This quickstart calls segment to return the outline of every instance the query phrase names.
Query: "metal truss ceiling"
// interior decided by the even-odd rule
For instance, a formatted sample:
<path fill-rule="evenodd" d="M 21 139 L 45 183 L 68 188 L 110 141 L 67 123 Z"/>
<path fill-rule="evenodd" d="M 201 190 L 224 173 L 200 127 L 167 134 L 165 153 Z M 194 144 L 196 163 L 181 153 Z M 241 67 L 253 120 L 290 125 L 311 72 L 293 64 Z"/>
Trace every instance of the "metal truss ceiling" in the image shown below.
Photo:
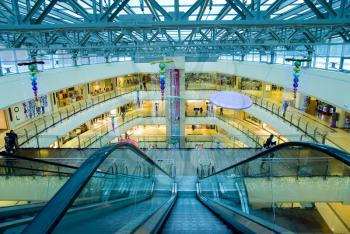
<path fill-rule="evenodd" d="M 331 37 L 340 37 L 344 43 L 350 42 L 350 0 L 156 0 L 24 0 L 0 0 L 0 43 L 3 48 L 22 48 L 32 51 L 44 51 L 48 53 L 54 53 L 59 50 L 64 50 L 73 54 L 126 55 L 135 56 L 204 54 L 216 56 L 223 54 L 246 54 L 253 50 L 263 52 L 281 48 L 292 50 L 299 48 L 311 52 L 314 46 L 328 43 Z"/>

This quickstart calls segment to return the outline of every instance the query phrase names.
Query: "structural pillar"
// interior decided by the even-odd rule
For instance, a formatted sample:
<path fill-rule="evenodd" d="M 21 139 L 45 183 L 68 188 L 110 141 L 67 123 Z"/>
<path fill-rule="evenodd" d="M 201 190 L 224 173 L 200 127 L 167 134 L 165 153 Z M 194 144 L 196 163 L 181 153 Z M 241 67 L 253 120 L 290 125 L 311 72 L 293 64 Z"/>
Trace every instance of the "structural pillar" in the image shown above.
<path fill-rule="evenodd" d="M 185 73 L 184 69 L 185 65 L 185 57 L 175 57 L 173 58 L 169 58 L 166 60 L 173 60 L 173 62 L 167 65 L 168 73 L 166 78 L 165 91 L 165 96 L 164 100 L 166 105 L 166 110 L 167 126 L 166 126 L 168 138 L 168 144 L 174 147 L 184 147 L 185 145 L 185 103 L 183 97 L 185 90 Z"/>
<path fill-rule="evenodd" d="M 344 110 L 337 108 L 336 107 L 336 112 L 338 115 L 336 126 L 339 128 L 343 128 L 345 127 L 345 123 L 346 113 Z"/>
<path fill-rule="evenodd" d="M 295 108 L 299 109 L 300 110 L 305 112 L 306 111 L 307 103 L 307 96 L 301 93 L 302 92 L 297 92 L 295 100 Z"/>
<path fill-rule="evenodd" d="M 262 98 L 269 98 L 271 95 L 271 85 L 265 82 L 262 82 Z"/>

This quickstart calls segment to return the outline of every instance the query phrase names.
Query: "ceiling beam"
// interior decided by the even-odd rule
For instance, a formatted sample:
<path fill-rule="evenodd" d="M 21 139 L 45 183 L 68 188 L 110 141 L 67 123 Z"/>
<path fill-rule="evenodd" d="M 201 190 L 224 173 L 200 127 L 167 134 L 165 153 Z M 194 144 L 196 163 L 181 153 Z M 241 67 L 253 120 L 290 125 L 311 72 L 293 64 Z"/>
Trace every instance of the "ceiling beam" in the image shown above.
<path fill-rule="evenodd" d="M 330 4 L 331 3 L 329 3 L 324 0 L 317 0 L 317 2 L 318 2 L 328 11 L 326 12 L 330 12 L 328 13 L 332 15 L 330 16 L 336 17 L 337 15 L 337 14 Z"/>
<path fill-rule="evenodd" d="M 201 20 L 201 18 L 202 18 L 207 7 L 209 2 L 209 0 L 204 0 L 200 8 L 199 12 L 197 16 L 197 20 Z"/>
<path fill-rule="evenodd" d="M 148 0 L 153 7 L 157 10 L 164 16 L 165 20 L 172 20 L 172 18 L 166 10 L 165 12 L 165 9 L 158 4 L 155 0 Z"/>
<path fill-rule="evenodd" d="M 237 4 L 235 4 L 230 0 L 226 0 L 226 2 L 230 5 L 233 10 L 237 12 L 237 13 L 242 19 L 246 19 L 246 15 L 235 5 Z"/>
<path fill-rule="evenodd" d="M 57 2 L 59 0 L 52 0 L 49 4 L 40 15 L 35 22 L 35 24 L 41 24 L 46 16 L 48 15 L 54 6 Z"/>
<path fill-rule="evenodd" d="M 304 0 L 305 3 L 317 17 L 317 18 L 322 19 L 327 18 L 322 14 L 324 13 L 321 13 L 319 9 L 315 6 L 311 0 Z"/>
<path fill-rule="evenodd" d="M 160 18 L 157 12 L 154 8 L 153 5 L 148 1 L 150 0 L 145 0 L 147 6 L 151 12 L 153 16 L 154 16 L 157 21 L 160 21 Z"/>
<path fill-rule="evenodd" d="M 92 20 L 88 12 L 79 4 L 78 4 L 76 0 L 65 0 L 70 3 L 71 7 L 76 10 L 76 11 L 80 13 L 81 17 L 82 15 L 86 21 L 91 22 Z"/>
<path fill-rule="evenodd" d="M 109 14 L 111 14 L 114 9 L 120 4 L 122 0 L 115 0 L 112 4 L 102 15 L 100 19 L 102 21 L 103 21 L 108 18 Z M 99 1 L 103 2 L 101 0 Z"/>
<path fill-rule="evenodd" d="M 239 0 L 226 0 L 227 2 L 231 2 L 235 5 L 239 7 L 246 17 L 247 18 L 253 18 L 253 14 L 249 11 L 245 4 L 243 3 Z"/>
<path fill-rule="evenodd" d="M 116 17 L 124 8 L 128 3 L 131 0 L 124 0 L 118 7 L 111 15 L 108 19 L 107 21 L 110 22 L 112 22 Z"/>
<path fill-rule="evenodd" d="M 184 13 L 181 18 L 182 20 L 190 18 L 188 17 L 192 15 L 194 11 L 196 11 L 198 7 L 200 7 L 203 2 L 203 0 L 197 0 L 189 9 L 186 13 L 185 11 L 185 15 Z"/>

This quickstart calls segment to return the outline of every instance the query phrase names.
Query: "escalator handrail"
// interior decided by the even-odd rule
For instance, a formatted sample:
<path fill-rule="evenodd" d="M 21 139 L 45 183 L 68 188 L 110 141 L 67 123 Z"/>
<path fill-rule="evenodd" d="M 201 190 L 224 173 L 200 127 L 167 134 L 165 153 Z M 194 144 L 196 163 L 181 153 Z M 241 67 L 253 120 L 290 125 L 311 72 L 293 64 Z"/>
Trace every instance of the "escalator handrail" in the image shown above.
<path fill-rule="evenodd" d="M 4 151 L 2 151 L 1 153 L 0 151 L 0 156 L 4 156 L 8 158 L 13 158 L 23 160 L 39 163 L 55 166 L 64 167 L 72 169 L 78 169 L 80 168 L 75 166 L 63 164 L 55 162 L 51 162 L 39 159 L 31 158 L 23 156 L 16 155 L 8 153 Z"/>
<path fill-rule="evenodd" d="M 210 175 L 202 178 L 200 179 L 205 179 L 212 176 L 215 176 L 221 173 L 241 165 L 259 158 L 271 153 L 281 150 L 285 148 L 298 146 L 307 147 L 324 153 L 340 161 L 349 166 L 350 166 L 350 154 L 346 152 L 326 145 L 306 142 L 286 142 L 281 144 L 280 144 L 273 147 L 260 152 L 255 155 L 237 163 L 225 168 Z"/>
<path fill-rule="evenodd" d="M 161 168 L 141 150 L 132 144 L 124 142 L 120 142 L 115 144 L 109 145 L 104 147 L 92 154 L 70 178 L 54 196 L 44 208 L 25 229 L 23 233 L 29 234 L 46 233 L 51 233 L 73 203 L 93 175 L 99 167 L 108 157 L 113 152 L 118 149 L 126 147 L 132 151 L 162 172 L 170 178 L 172 177 Z"/>

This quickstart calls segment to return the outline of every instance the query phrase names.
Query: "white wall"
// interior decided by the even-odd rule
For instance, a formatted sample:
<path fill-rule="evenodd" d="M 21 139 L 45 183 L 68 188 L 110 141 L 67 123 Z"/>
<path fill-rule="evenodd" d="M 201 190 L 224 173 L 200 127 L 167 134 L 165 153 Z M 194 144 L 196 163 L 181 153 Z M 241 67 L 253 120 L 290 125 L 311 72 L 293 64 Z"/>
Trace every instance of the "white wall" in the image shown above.
<path fill-rule="evenodd" d="M 138 72 L 152 72 L 156 73 L 159 69 L 157 64 L 151 65 L 147 63 L 141 64 L 130 62 L 122 62 L 75 67 L 64 68 L 48 70 L 38 74 L 38 82 L 39 94 L 43 94 L 59 90 L 76 85 L 102 79 Z M 280 85 L 288 88 L 292 88 L 292 66 L 276 64 L 269 64 L 253 62 L 221 61 L 216 62 L 189 62 L 185 64 L 185 72 L 216 72 L 248 77 L 248 78 L 260 80 Z M 329 103 L 341 107 L 350 112 L 350 74 L 311 68 L 303 68 L 301 74 L 299 86 L 299 90 L 307 95 L 314 96 Z M 0 78 L 0 109 L 10 105 L 33 97 L 29 76 L 26 72 L 26 74 L 18 74 Z"/>

